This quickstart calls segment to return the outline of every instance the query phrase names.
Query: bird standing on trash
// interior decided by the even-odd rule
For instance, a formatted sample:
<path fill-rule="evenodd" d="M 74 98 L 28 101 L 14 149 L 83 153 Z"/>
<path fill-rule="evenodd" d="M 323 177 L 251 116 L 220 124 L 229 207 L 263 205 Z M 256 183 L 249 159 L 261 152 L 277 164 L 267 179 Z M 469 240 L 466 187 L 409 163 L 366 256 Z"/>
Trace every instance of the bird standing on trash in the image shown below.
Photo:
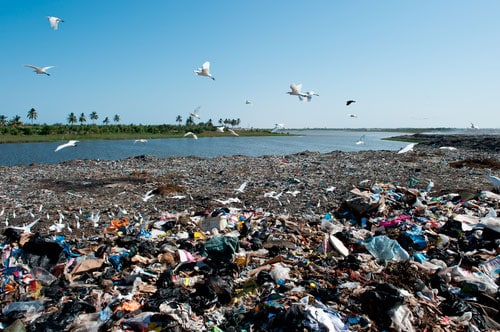
<path fill-rule="evenodd" d="M 493 176 L 490 169 L 488 169 L 486 170 L 487 174 L 487 177 L 491 183 L 492 183 L 496 190 L 500 190 L 500 178 L 496 176 Z"/>
<path fill-rule="evenodd" d="M 397 152 L 398 154 L 402 154 L 410 151 L 413 151 L 414 146 L 418 143 L 412 143 L 410 144 L 409 144 Z"/>

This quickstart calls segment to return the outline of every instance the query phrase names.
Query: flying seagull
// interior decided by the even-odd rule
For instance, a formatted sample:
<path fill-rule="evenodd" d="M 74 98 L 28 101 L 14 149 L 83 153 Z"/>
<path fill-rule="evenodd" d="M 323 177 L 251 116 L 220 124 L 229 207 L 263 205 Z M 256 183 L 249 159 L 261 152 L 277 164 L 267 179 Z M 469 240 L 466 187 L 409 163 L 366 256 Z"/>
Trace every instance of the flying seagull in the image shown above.
<path fill-rule="evenodd" d="M 301 92 L 302 87 L 302 83 L 297 85 L 293 83 L 291 83 L 290 86 L 291 91 L 285 92 L 288 94 L 294 96 L 298 96 L 300 100 L 303 100 L 303 98 L 307 98 L 307 95 Z"/>
<path fill-rule="evenodd" d="M 347 106 L 352 105 L 350 104 L 357 102 L 354 100 L 347 100 L 346 103 Z"/>
<path fill-rule="evenodd" d="M 238 134 L 232 129 L 228 129 L 228 130 L 231 134 L 235 136 L 239 136 L 239 134 Z"/>
<path fill-rule="evenodd" d="M 47 70 L 54 67 L 54 66 L 39 67 L 32 65 L 27 64 L 27 65 L 24 66 L 28 67 L 33 68 L 35 73 L 40 74 L 44 74 L 50 76 L 49 72 L 48 74 L 47 71 Z"/>
<path fill-rule="evenodd" d="M 75 144 L 79 142 L 78 140 L 71 140 L 67 142 L 67 143 L 59 145 L 55 150 L 55 152 L 56 152 L 67 147 L 74 147 L 77 145 Z"/>
<path fill-rule="evenodd" d="M 146 139 L 137 139 L 134 141 L 134 145 L 136 143 L 143 143 L 143 144 L 149 141 Z"/>
<path fill-rule="evenodd" d="M 418 143 L 411 143 L 409 144 L 397 152 L 398 154 L 402 154 L 410 151 L 413 151 L 414 146 Z"/>
<path fill-rule="evenodd" d="M 275 127 L 270 131 L 272 132 L 276 132 L 282 129 L 284 129 L 284 124 L 278 123 L 279 124 L 275 124 Z"/>
<path fill-rule="evenodd" d="M 201 107 L 202 106 L 198 106 L 193 112 L 190 112 L 190 114 L 191 116 L 199 119 L 200 117 L 198 113 L 198 112 Z"/>
<path fill-rule="evenodd" d="M 192 132 L 188 132 L 184 134 L 184 137 L 191 135 L 194 139 L 198 139 L 197 135 Z"/>
<path fill-rule="evenodd" d="M 203 63 L 202 68 L 197 68 L 199 69 L 194 70 L 194 72 L 196 75 L 208 77 L 212 79 L 213 80 L 215 80 L 215 78 L 211 75 L 210 70 L 210 63 L 211 62 L 207 61 Z"/>
<path fill-rule="evenodd" d="M 318 96 L 320 95 L 313 91 L 308 91 L 310 92 L 304 92 L 303 95 L 299 95 L 299 99 L 302 101 L 307 100 L 309 102 L 311 101 L 313 96 Z"/>
<path fill-rule="evenodd" d="M 219 126 L 221 127 L 216 127 L 218 132 L 224 132 L 224 126 Z"/>
<path fill-rule="evenodd" d="M 247 99 L 245 102 L 245 104 L 250 105 L 248 104 L 252 104 L 252 102 L 251 101 Z"/>
<path fill-rule="evenodd" d="M 248 183 L 247 181 L 246 181 L 242 183 L 239 188 L 236 188 L 235 191 L 239 193 L 242 193 L 246 187 Z"/>
<path fill-rule="evenodd" d="M 349 114 L 348 113 L 349 117 L 353 118 L 357 118 L 358 117 L 357 114 Z"/>
<path fill-rule="evenodd" d="M 24 233 L 31 233 L 31 229 L 35 224 L 39 222 L 40 218 L 39 218 L 27 225 L 25 223 L 22 227 L 18 226 L 10 226 L 7 228 L 17 229 L 15 230 L 20 230 Z"/>
<path fill-rule="evenodd" d="M 60 18 L 52 16 L 46 16 L 46 17 L 49 21 L 50 25 L 54 30 L 58 30 L 58 25 L 60 22 L 64 22 L 65 21 Z"/>
<path fill-rule="evenodd" d="M 365 135 L 362 135 L 358 140 L 356 143 L 357 145 L 364 144 Z"/>

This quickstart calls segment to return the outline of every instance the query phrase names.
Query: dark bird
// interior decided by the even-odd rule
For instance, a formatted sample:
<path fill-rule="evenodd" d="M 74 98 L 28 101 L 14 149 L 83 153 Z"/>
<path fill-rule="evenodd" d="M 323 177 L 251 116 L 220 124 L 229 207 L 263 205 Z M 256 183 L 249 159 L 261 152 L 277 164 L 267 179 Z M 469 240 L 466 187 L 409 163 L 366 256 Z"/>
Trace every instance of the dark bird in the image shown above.
<path fill-rule="evenodd" d="M 353 100 L 348 100 L 347 102 L 346 100 L 346 105 L 349 106 L 351 104 L 357 102 Z"/>

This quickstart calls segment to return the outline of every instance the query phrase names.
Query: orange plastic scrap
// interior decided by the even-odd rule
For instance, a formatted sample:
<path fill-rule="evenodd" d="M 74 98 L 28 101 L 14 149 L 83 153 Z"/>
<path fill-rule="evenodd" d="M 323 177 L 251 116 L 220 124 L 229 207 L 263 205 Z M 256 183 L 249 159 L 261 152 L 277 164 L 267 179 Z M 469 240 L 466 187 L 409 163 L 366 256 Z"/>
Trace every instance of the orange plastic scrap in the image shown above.
<path fill-rule="evenodd" d="M 7 293 L 15 291 L 18 287 L 18 284 L 14 282 L 9 282 L 4 285 L 4 293 Z"/>
<path fill-rule="evenodd" d="M 117 307 L 114 312 L 116 313 L 118 311 L 123 311 L 132 312 L 137 310 L 141 308 L 142 305 L 138 302 L 134 300 L 126 302 L 125 302 L 120 306 Z"/>
<path fill-rule="evenodd" d="M 110 225 L 108 229 L 113 230 L 119 229 L 121 227 L 127 226 L 130 224 L 128 219 L 126 218 L 122 219 L 115 219 L 111 220 Z"/>

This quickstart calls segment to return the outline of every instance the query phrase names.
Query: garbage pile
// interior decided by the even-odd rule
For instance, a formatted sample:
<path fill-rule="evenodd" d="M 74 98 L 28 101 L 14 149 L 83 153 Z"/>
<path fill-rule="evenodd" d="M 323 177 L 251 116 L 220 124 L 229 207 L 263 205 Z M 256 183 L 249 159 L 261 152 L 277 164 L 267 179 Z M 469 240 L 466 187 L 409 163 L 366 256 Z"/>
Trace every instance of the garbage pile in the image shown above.
<path fill-rule="evenodd" d="M 162 212 L 156 216 L 140 215 L 130 216 L 124 211 L 102 226 L 99 234 L 77 238 L 67 237 L 56 232 L 32 232 L 30 227 L 7 227 L 3 234 L 0 278 L 1 328 L 7 331 L 352 331 L 500 331 L 500 219 L 497 214 L 500 195 L 491 191 L 447 193 L 441 196 L 430 188 L 424 189 L 390 183 L 376 183 L 370 186 L 357 186 L 345 195 L 346 199 L 333 211 L 320 214 L 289 215 L 260 208 L 246 209 L 230 202 L 217 208 L 187 212 Z M 96 219 L 97 215 L 84 215 L 87 220 Z"/>

